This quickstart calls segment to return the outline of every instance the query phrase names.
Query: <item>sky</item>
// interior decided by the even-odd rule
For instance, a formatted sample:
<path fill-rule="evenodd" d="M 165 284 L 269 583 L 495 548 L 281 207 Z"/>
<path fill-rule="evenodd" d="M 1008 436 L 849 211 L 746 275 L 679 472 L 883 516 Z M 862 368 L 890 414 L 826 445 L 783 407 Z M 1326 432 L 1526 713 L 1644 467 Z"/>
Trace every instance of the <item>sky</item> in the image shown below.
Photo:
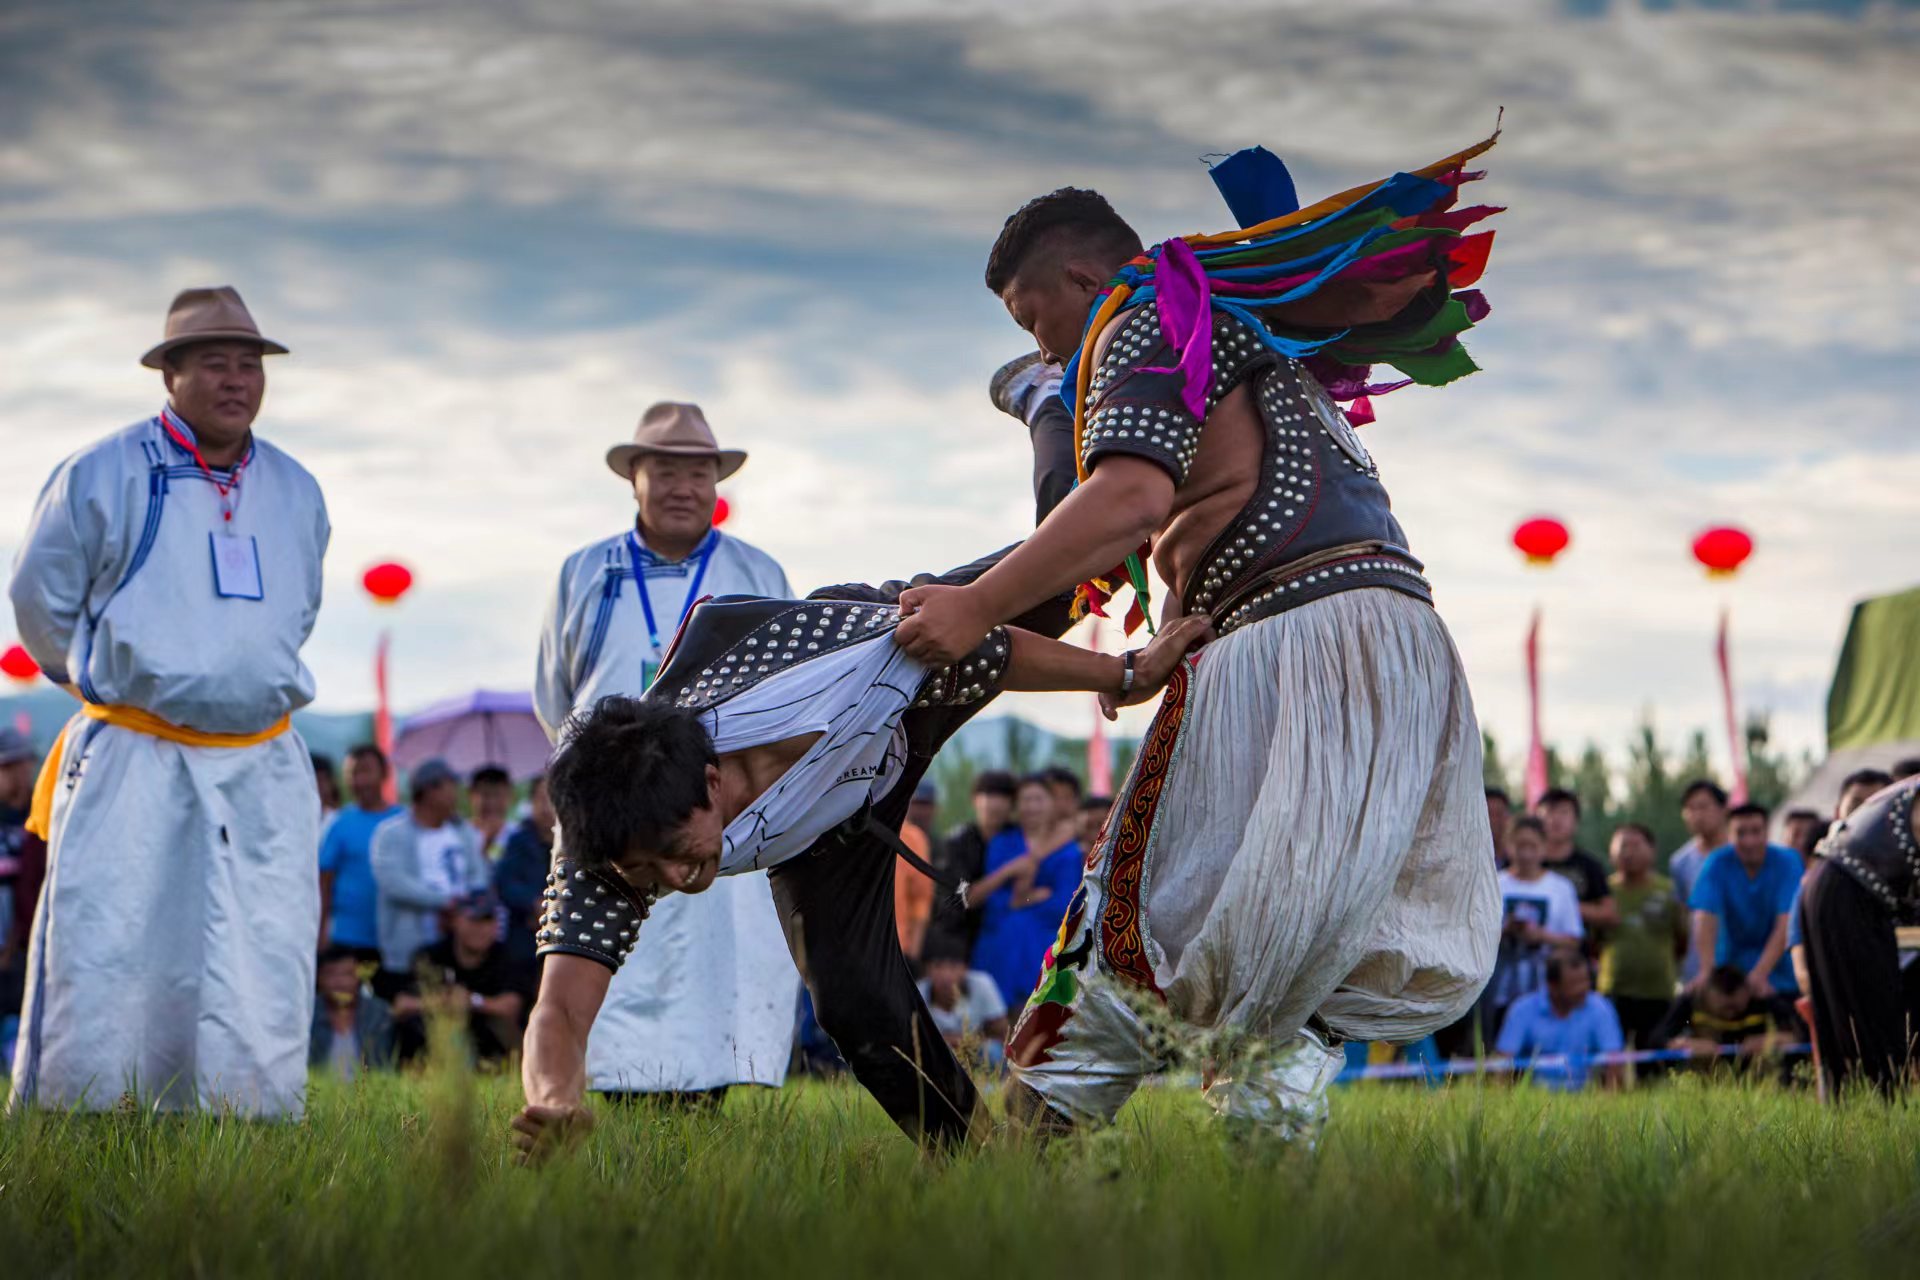
<path fill-rule="evenodd" d="M 158 376 L 138 366 L 178 288 L 231 282 L 291 356 L 274 361 L 259 432 L 294 453 L 324 485 L 333 523 L 326 602 L 308 649 L 324 711 L 370 706 L 373 637 L 393 628 L 395 701 L 404 708 L 474 687 L 528 688 L 541 619 L 563 557 L 631 520 L 631 496 L 600 460 L 656 399 L 694 399 L 749 464 L 725 485 L 733 532 L 776 555 L 798 587 L 943 569 L 1022 536 L 1032 512 L 1025 430 L 987 402 L 989 374 L 1030 347 L 980 281 L 1002 219 L 1028 197 L 1067 183 L 1101 189 L 1150 241 L 1230 226 L 1201 157 L 1261 143 L 1289 162 L 1304 200 L 1433 161 L 1506 125 L 1476 196 L 1506 206 L 1485 287 L 1495 311 L 1469 338 L 1483 372 L 1445 389 L 1412 388 L 1383 399 L 1365 435 L 1466 661 L 1482 720 L 1517 757 L 1527 729 L 1521 646 L 1531 608 L 1544 610 L 1542 681 L 1549 737 L 1618 751 L 1645 716 L 1672 743 L 1721 717 L 1711 646 L 1718 609 L 1732 608 L 1736 694 L 1793 751 L 1821 748 L 1827 682 L 1852 602 L 1920 579 L 1920 259 L 1910 238 L 1920 181 L 1920 6 L 1906 4 L 1184 0 L 841 0 L 837 3 L 140 3 L 7 3 L 0 12 L 0 553 L 9 564 L 40 484 L 64 455 L 158 408 Z M 1747 527 L 1759 549 L 1737 580 L 1710 584 L 1687 554 L 1694 534 L 1720 522 Z M 1551 573 L 1527 569 L 1508 542 L 1516 522 L 1546 512 L 1567 521 L 1574 544 Z M 398 610 L 376 611 L 358 587 L 365 567 L 392 558 L 412 567 L 418 586 Z M 1003 702 L 1060 732 L 1087 732 L 1087 701 L 1061 696 Z"/>

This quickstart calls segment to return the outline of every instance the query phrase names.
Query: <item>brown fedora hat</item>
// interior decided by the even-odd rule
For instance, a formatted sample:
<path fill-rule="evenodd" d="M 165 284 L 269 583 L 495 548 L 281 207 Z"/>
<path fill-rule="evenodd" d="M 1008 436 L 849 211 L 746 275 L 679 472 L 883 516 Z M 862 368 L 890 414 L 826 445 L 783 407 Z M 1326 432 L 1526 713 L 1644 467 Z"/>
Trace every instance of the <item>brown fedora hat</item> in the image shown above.
<path fill-rule="evenodd" d="M 607 465 L 619 476 L 630 481 L 639 456 L 649 453 L 680 456 L 717 458 L 719 466 L 718 479 L 725 479 L 738 471 L 747 459 L 746 451 L 720 448 L 700 408 L 692 403 L 660 402 L 647 409 L 635 431 L 632 442 L 613 446 L 606 455 Z"/>
<path fill-rule="evenodd" d="M 143 355 L 140 364 L 155 369 L 163 368 L 165 354 L 177 348 L 199 342 L 225 340 L 257 343 L 265 354 L 287 354 L 287 348 L 262 336 L 240 296 L 231 286 L 188 288 L 177 295 L 170 306 L 165 325 L 164 340 Z"/>

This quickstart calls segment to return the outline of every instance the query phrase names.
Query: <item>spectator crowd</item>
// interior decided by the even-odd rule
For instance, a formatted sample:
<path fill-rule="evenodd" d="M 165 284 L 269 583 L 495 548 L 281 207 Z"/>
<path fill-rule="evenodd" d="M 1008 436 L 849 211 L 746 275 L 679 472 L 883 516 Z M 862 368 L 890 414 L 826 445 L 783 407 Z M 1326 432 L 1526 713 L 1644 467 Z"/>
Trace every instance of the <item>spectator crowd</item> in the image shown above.
<path fill-rule="evenodd" d="M 1496 968 L 1476 1009 L 1413 1056 L 1512 1058 L 1517 1065 L 1551 1062 L 1538 1078 L 1555 1089 L 1621 1084 L 1628 1074 L 1612 1055 L 1631 1049 L 1667 1049 L 1736 1069 L 1776 1069 L 1781 1048 L 1807 1040 L 1791 947 L 1799 884 L 1829 826 L 1920 762 L 1848 776 L 1830 819 L 1802 809 L 1783 817 L 1784 844 L 1769 841 L 1771 814 L 1758 804 L 1733 804 L 1719 785 L 1702 779 L 1684 789 L 1680 813 L 1690 838 L 1661 861 L 1652 831 L 1633 822 L 1614 829 L 1604 858 L 1576 844 L 1581 801 L 1569 790 L 1549 790 L 1524 814 L 1498 789 L 1486 796 L 1504 911 Z M 391 800 L 392 767 L 378 748 L 363 744 L 346 755 L 343 783 L 330 760 L 313 758 L 325 819 L 317 864 L 323 909 L 309 1062 L 342 1078 L 408 1063 L 430 1052 L 429 1014 L 446 1014 L 465 1023 L 467 1052 L 480 1064 L 500 1063 L 516 1051 L 538 984 L 534 936 L 554 838 L 555 816 L 539 777 L 520 796 L 506 771 L 488 765 L 463 780 L 441 761 L 426 761 L 407 777 L 404 804 Z M 1010 1026 L 1036 983 L 1062 914 L 1111 809 L 1107 797 L 1086 797 L 1074 772 L 1057 767 L 1024 776 L 988 769 L 972 778 L 970 819 L 939 834 L 933 783 L 920 784 L 902 830 L 903 842 L 947 879 L 969 885 L 965 902 L 903 859 L 896 865 L 895 916 L 902 951 L 914 968 L 936 1032 L 988 1071 L 1000 1067 Z M 0 1015 L 18 1013 L 25 932 L 46 851 L 23 827 L 37 759 L 19 733 L 0 729 Z M 795 1065 L 831 1069 L 836 1055 L 808 1020 L 803 997 Z M 1643 1064 L 1642 1078 L 1669 1066 Z"/>
<path fill-rule="evenodd" d="M 1490 787 L 1486 796 L 1503 904 L 1503 927 L 1495 970 L 1479 1003 L 1467 1017 L 1408 1054 L 1419 1059 L 1494 1054 L 1524 1064 L 1552 1060 L 1541 1081 L 1559 1089 L 1623 1082 L 1623 1050 L 1669 1050 L 1741 1070 L 1777 1066 L 1782 1049 L 1809 1040 L 1803 993 L 1790 947 L 1798 944 L 1796 910 L 1801 884 L 1830 828 L 1895 780 L 1920 773 L 1920 760 L 1887 771 L 1861 770 L 1844 781 L 1831 818 L 1797 809 L 1782 818 L 1785 845 L 1768 840 L 1773 815 L 1758 803 L 1734 803 L 1716 782 L 1697 779 L 1682 792 L 1681 815 L 1690 837 L 1656 871 L 1655 835 L 1642 824 L 1625 823 L 1612 832 L 1607 862 L 1575 844 L 1581 801 L 1567 789 L 1548 789 L 1527 813 L 1516 816 L 1510 796 Z M 1659 1075 L 1675 1055 L 1645 1063 L 1642 1075 Z"/>

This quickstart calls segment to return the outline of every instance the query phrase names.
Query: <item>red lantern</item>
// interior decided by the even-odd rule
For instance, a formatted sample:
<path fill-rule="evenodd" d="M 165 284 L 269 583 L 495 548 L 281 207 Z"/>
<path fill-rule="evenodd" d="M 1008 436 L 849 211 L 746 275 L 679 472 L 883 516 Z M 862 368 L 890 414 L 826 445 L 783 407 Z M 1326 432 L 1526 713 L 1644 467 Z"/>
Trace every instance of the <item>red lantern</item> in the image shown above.
<path fill-rule="evenodd" d="M 1710 577 L 1728 577 L 1734 574 L 1752 554 L 1754 547 L 1753 539 L 1743 530 L 1733 527 L 1717 527 L 1705 531 L 1696 538 L 1692 547 L 1693 555 L 1707 570 Z"/>
<path fill-rule="evenodd" d="M 396 603 L 413 585 L 413 574 L 402 564 L 389 562 L 376 565 L 367 570 L 363 578 L 363 586 L 378 605 L 389 605 Z"/>
<path fill-rule="evenodd" d="M 12 680 L 23 684 L 30 683 L 40 675 L 39 666 L 24 647 L 15 643 L 0 654 L 0 673 Z"/>
<path fill-rule="evenodd" d="M 1529 564 L 1542 567 L 1550 566 L 1555 559 L 1570 543 L 1570 533 L 1563 523 L 1550 517 L 1536 517 L 1519 524 L 1513 535 L 1513 543 L 1525 556 Z"/>
<path fill-rule="evenodd" d="M 730 504 L 724 496 L 717 496 L 712 518 L 712 526 L 717 527 L 724 525 L 730 514 Z"/>

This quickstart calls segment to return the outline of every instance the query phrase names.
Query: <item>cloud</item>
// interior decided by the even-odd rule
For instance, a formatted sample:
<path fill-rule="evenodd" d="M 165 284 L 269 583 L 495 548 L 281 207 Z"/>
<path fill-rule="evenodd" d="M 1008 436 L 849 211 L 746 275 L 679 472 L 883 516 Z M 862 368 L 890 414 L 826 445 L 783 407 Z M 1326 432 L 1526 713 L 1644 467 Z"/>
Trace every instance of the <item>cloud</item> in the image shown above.
<path fill-rule="evenodd" d="M 1509 205 L 1488 286 L 1497 310 L 1473 344 L 1486 373 L 1452 388 L 1391 396 L 1368 435 L 1466 656 L 1483 717 L 1515 749 L 1524 720 L 1517 647 L 1532 604 L 1545 607 L 1549 728 L 1614 747 L 1646 707 L 1672 735 L 1718 720 L 1708 645 L 1719 604 L 1732 603 L 1742 702 L 1772 708 L 1790 745 L 1818 743 L 1821 691 L 1852 598 L 1905 584 L 1914 544 L 1920 266 L 1897 250 L 1920 190 L 1920 14 L 1897 6 L 1834 13 L 1365 0 L 1349 5 L 908 2 L 789 5 L 148 5 L 124 3 L 12 6 L 0 18 L 0 327 L 10 338 L 0 370 L 0 543 L 17 535 L 42 476 L 78 443 L 151 410 L 158 388 L 134 365 L 172 288 L 231 279 L 296 355 L 277 365 L 263 425 L 324 480 L 336 525 L 327 605 L 310 651 L 328 707 L 365 704 L 372 629 L 392 623 L 402 700 L 418 703 L 464 684 L 523 685 L 544 600 L 563 554 L 625 521 L 630 506 L 599 457 L 653 398 L 692 395 L 755 458 L 730 489 L 739 533 L 779 554 L 797 585 L 947 567 L 1018 536 L 1030 511 L 1024 434 L 984 403 L 985 376 L 1023 344 L 978 282 L 984 248 L 1010 207 L 1064 181 L 1101 186 L 1151 235 L 1219 227 L 1224 217 L 1196 157 L 1254 141 L 1285 154 L 1309 197 L 1447 153 L 1509 114 L 1483 197 Z M 1685 556 L 1693 532 L 1725 520 L 1753 528 L 1760 553 L 1732 588 L 1708 587 Z M 1504 542 L 1513 522 L 1540 509 L 1570 520 L 1576 545 L 1553 575 L 1525 574 Z M 413 562 L 421 587 L 406 609 L 377 617 L 358 597 L 359 570 L 391 555 Z M 1022 700 L 1056 729 L 1087 731 L 1081 699 Z"/>

